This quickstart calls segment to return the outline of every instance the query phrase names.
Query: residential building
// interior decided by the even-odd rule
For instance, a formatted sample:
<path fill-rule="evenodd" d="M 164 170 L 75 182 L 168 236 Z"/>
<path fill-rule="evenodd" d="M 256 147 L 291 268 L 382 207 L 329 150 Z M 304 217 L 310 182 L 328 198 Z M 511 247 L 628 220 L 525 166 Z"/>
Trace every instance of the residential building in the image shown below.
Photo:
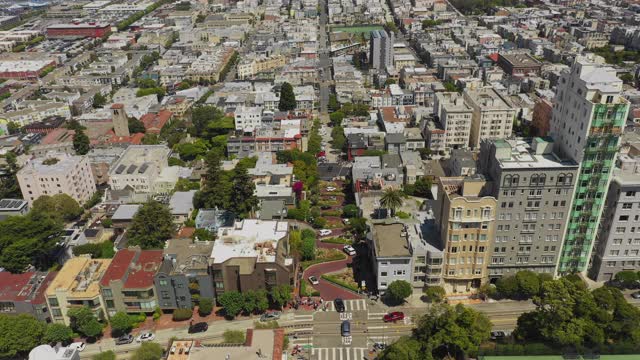
<path fill-rule="evenodd" d="M 7 271 L 2 271 L 0 274 L 0 313 L 12 315 L 23 314 L 28 314 L 32 315 L 39 320 L 48 323 L 52 321 L 50 313 L 47 308 L 45 297 L 45 292 L 53 279 L 57 273 L 53 272 L 35 272 L 31 271 L 20 274 L 13 274 Z"/>
<path fill-rule="evenodd" d="M 102 298 L 100 290 L 100 281 L 102 277 L 111 263 L 111 259 L 91 259 L 90 255 L 81 255 L 66 261 L 49 286 L 46 291 L 46 298 L 47 306 L 50 311 L 53 322 L 58 323 L 70 324 L 68 313 L 70 309 L 86 306 L 91 310 L 98 319 L 104 319 L 106 314 L 105 305 Z"/>
<path fill-rule="evenodd" d="M 295 265 L 290 253 L 288 234 L 289 226 L 287 221 L 246 219 L 236 222 L 230 227 L 219 227 L 213 248 L 210 261 L 213 279 L 215 295 L 219 296 L 226 291 L 241 291 L 264 289 L 268 290 L 274 286 L 295 284 L 294 271 Z"/>
<path fill-rule="evenodd" d="M 605 205 L 595 242 L 591 266 L 589 270 L 589 277 L 596 281 L 607 281 L 612 280 L 616 273 L 626 270 L 636 271 L 640 270 L 640 228 L 639 224 L 640 218 L 640 171 L 640 158 L 637 154 L 638 149 L 634 145 L 633 152 L 619 155 L 618 160 L 618 167 L 613 171 L 612 178 L 606 198 Z"/>
<path fill-rule="evenodd" d="M 258 159 L 254 168 L 248 169 L 248 174 L 252 176 L 253 180 L 256 185 L 271 185 L 292 186 L 293 167 L 286 164 L 279 164 L 275 163 L 274 155 L 271 153 L 264 153 L 262 152 L 258 154 Z"/>
<path fill-rule="evenodd" d="M 481 175 L 475 175 L 471 177 L 441 177 L 438 186 L 437 201 L 434 212 L 442 247 L 445 253 L 443 268 L 443 284 L 447 293 L 468 293 L 480 287 L 488 278 L 487 266 L 490 258 L 490 250 L 495 232 L 496 212 L 497 202 L 496 198 L 486 193 L 486 188 L 491 185 Z"/>
<path fill-rule="evenodd" d="M 100 288 L 109 318 L 117 312 L 135 313 L 136 314 L 153 312 L 158 305 L 157 295 L 154 288 L 154 278 L 163 260 L 163 250 L 140 250 L 140 248 L 132 248 L 119 250 L 111 261 L 100 282 Z"/>
<path fill-rule="evenodd" d="M 479 149 L 481 140 L 486 139 L 503 139 L 511 136 L 513 123 L 516 115 L 516 110 L 506 96 L 499 92 L 494 87 L 484 87 L 479 89 L 473 90 L 465 89 L 464 95 L 465 102 L 473 109 L 472 122 L 470 134 L 470 147 L 473 149 Z"/>
<path fill-rule="evenodd" d="M 513 76 L 519 76 L 519 77 L 532 75 L 539 76 L 541 72 L 542 63 L 530 55 L 525 53 L 511 54 L 501 54 L 499 54 L 497 65 L 507 74 Z"/>
<path fill-rule="evenodd" d="M 88 201 L 96 191 L 95 183 L 87 157 L 57 153 L 50 153 L 46 157 L 30 159 L 25 166 L 17 172 L 17 177 L 23 197 L 30 205 L 38 198 L 43 195 L 47 195 L 52 196 L 61 193 L 67 194 L 81 205 Z"/>
<path fill-rule="evenodd" d="M 531 126 L 532 126 L 534 135 L 539 136 L 548 136 L 550 129 L 550 123 L 553 111 L 553 104 L 548 100 L 544 98 L 539 98 L 536 102 L 534 106 L 532 117 Z"/>
<path fill-rule="evenodd" d="M 76 348 L 60 346 L 53 347 L 47 344 L 43 344 L 45 345 L 40 345 L 32 349 L 29 353 L 29 360 L 80 360 L 80 351 Z"/>
<path fill-rule="evenodd" d="M 242 136 L 230 136 L 227 143 L 227 152 L 230 156 L 234 155 L 240 158 L 253 156 L 257 153 L 265 152 L 274 153 L 285 150 L 303 149 L 303 145 L 302 136 L 299 131 L 292 130 L 281 130 L 279 131 L 267 129 L 258 129 L 254 135 Z"/>
<path fill-rule="evenodd" d="M 383 292 L 387 289 L 388 285 L 394 281 L 400 280 L 412 283 L 413 279 L 412 264 L 413 250 L 405 224 L 393 222 L 377 222 L 370 225 L 367 240 L 369 251 L 369 257 L 372 261 L 373 273 L 375 274 L 377 290 Z"/>
<path fill-rule="evenodd" d="M 109 184 L 112 190 L 121 190 L 128 186 L 132 188 L 138 193 L 149 194 L 168 193 L 172 191 L 178 179 L 177 169 L 168 166 L 168 160 L 171 150 L 166 145 L 133 145 L 128 147 L 119 159 L 111 167 L 109 174 Z"/>
<path fill-rule="evenodd" d="M 489 278 L 494 280 L 502 276 L 512 275 L 521 270 L 527 270 L 554 275 L 570 211 L 574 185 L 578 174 L 578 164 L 571 160 L 562 160 L 553 151 L 553 142 L 548 138 L 533 138 L 529 143 L 519 139 L 509 140 L 484 140 L 481 145 L 480 171 L 492 181 L 490 194 L 499 200 L 496 212 L 496 231 L 489 265 Z"/>
<path fill-rule="evenodd" d="M 28 202 L 24 200 L 20 199 L 0 199 L 0 222 L 10 216 L 17 216 L 24 215 L 28 213 L 30 209 Z"/>
<path fill-rule="evenodd" d="M 195 287 L 191 283 L 196 283 L 200 298 L 214 298 L 213 283 L 209 266 L 209 259 L 212 252 L 213 242 L 203 241 L 191 241 L 191 239 L 172 239 L 167 241 L 165 245 L 163 261 L 154 278 L 155 287 L 158 299 L 158 306 L 162 309 L 174 309 L 181 308 L 190 309 L 194 306 L 190 289 Z"/>
<path fill-rule="evenodd" d="M 169 207 L 175 223 L 178 224 L 182 224 L 186 221 L 191 218 L 191 215 L 194 209 L 193 199 L 197 190 L 191 190 L 187 191 L 178 191 L 174 192 L 169 201 Z"/>
<path fill-rule="evenodd" d="M 467 149 L 470 145 L 470 135 L 472 124 L 473 109 L 466 103 L 462 95 L 456 92 L 440 92 L 435 95 L 434 111 L 441 128 L 444 132 L 444 150 L 449 152 L 453 149 Z"/>
<path fill-rule="evenodd" d="M 352 167 L 353 191 L 358 192 L 378 191 L 387 188 L 394 188 L 398 189 L 402 186 L 404 176 L 402 168 L 394 167 L 384 167 L 380 157 L 376 156 L 361 156 L 356 157 Z"/>
<path fill-rule="evenodd" d="M 51 67 L 54 67 L 56 64 L 55 60 L 50 58 L 41 59 L 37 59 L 4 59 L 0 60 L 0 78 L 5 79 L 37 80 L 42 72 Z"/>
<path fill-rule="evenodd" d="M 241 106 L 235 110 L 234 114 L 235 130 L 249 133 L 260 127 L 262 123 L 262 107 L 251 107 Z"/>
<path fill-rule="evenodd" d="M 388 33 L 384 30 L 375 30 L 370 33 L 370 56 L 369 56 L 371 67 L 379 71 L 385 71 L 393 68 L 394 50 L 393 51 L 394 37 L 394 32 Z"/>
<path fill-rule="evenodd" d="M 562 250 L 557 269 L 557 274 L 566 274 L 577 271 L 581 272 L 586 270 L 591 254 L 605 199 L 619 146 L 619 142 L 629 109 L 629 101 L 621 96 L 623 83 L 616 75 L 616 70 L 606 65 L 603 58 L 592 54 L 576 58 L 569 71 L 563 72 L 558 86 L 551 123 L 551 135 L 558 155 L 580 163 L 580 167 Z"/>

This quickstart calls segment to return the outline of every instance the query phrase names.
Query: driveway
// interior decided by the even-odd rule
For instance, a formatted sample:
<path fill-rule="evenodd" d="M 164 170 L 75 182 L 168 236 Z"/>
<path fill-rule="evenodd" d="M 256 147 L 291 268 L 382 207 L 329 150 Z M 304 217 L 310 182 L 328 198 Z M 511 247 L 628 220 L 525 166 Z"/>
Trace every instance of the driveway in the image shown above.
<path fill-rule="evenodd" d="M 319 280 L 319 284 L 311 286 L 315 289 L 320 292 L 320 296 L 325 300 L 333 300 L 337 298 L 341 298 L 345 300 L 357 299 L 361 299 L 362 297 L 327 281 L 321 278 L 322 275 L 342 270 L 347 268 L 347 264 L 352 262 L 352 258 L 348 257 L 347 259 L 313 265 L 304 272 L 304 277 L 303 281 L 308 281 L 308 276 L 314 276 Z M 333 244 L 322 244 L 325 245 L 333 245 L 341 248 L 341 245 Z"/>

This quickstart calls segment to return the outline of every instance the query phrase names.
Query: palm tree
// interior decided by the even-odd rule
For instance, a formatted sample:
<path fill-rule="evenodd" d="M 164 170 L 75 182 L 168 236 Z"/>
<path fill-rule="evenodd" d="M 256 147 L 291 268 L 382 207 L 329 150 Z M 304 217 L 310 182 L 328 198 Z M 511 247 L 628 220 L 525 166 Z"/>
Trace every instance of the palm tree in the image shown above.
<path fill-rule="evenodd" d="M 389 188 L 384 191 L 384 193 L 380 199 L 380 203 L 383 208 L 390 210 L 391 214 L 395 214 L 396 209 L 402 206 L 403 202 L 403 195 L 401 191 L 396 189 Z"/>

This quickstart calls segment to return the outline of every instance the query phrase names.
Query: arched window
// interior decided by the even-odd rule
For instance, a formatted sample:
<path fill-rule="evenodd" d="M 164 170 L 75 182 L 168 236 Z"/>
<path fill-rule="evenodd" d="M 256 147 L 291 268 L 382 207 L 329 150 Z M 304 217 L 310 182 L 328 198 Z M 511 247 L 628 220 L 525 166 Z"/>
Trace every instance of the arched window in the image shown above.
<path fill-rule="evenodd" d="M 573 174 L 567 174 L 564 180 L 564 184 L 566 185 L 570 185 L 572 184 Z"/>
<path fill-rule="evenodd" d="M 530 181 L 530 185 L 535 186 L 539 185 L 538 184 L 538 176 L 539 175 L 535 174 L 533 176 L 532 174 Z"/>
<path fill-rule="evenodd" d="M 510 175 L 506 175 L 504 178 L 503 182 L 503 186 L 510 187 L 512 183 L 512 176 Z"/>
<path fill-rule="evenodd" d="M 519 176 L 517 175 L 513 175 L 511 182 L 512 182 L 512 186 L 518 186 L 519 180 Z"/>
<path fill-rule="evenodd" d="M 560 175 L 559 173 L 557 180 L 557 184 L 564 184 L 566 180 L 566 175 L 562 173 Z"/>
<path fill-rule="evenodd" d="M 546 176 L 545 174 L 541 174 L 538 179 L 538 183 L 540 186 L 544 186 L 546 180 Z"/>

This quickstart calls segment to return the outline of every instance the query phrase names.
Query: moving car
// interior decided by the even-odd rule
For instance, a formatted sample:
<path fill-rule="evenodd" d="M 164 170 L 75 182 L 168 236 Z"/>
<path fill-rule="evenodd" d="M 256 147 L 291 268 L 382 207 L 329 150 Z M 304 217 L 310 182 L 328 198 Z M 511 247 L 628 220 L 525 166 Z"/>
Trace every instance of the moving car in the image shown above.
<path fill-rule="evenodd" d="M 319 283 L 318 279 L 315 276 L 311 276 L 308 278 L 309 282 L 313 285 L 315 285 L 319 284 Z"/>
<path fill-rule="evenodd" d="M 630 296 L 635 299 L 640 299 L 640 291 L 636 291 L 638 292 L 631 293 Z"/>
<path fill-rule="evenodd" d="M 392 312 L 383 316 L 383 321 L 386 322 L 394 322 L 404 320 L 404 316 L 405 317 L 403 312 Z"/>
<path fill-rule="evenodd" d="M 344 312 L 345 310 L 345 305 L 343 300 L 339 298 L 336 298 L 334 301 L 334 306 L 336 311 L 339 312 Z"/>
<path fill-rule="evenodd" d="M 332 231 L 328 229 L 323 229 L 319 230 L 320 237 L 321 236 L 328 236 L 332 234 Z"/>
<path fill-rule="evenodd" d="M 149 332 L 144 332 L 136 338 L 136 342 L 145 342 L 152 341 L 155 339 L 155 335 L 153 333 Z"/>
<path fill-rule="evenodd" d="M 278 320 L 280 317 L 280 312 L 268 312 L 270 313 L 265 313 L 260 317 L 260 321 L 264 322 L 269 321 Z"/>
<path fill-rule="evenodd" d="M 350 331 L 350 322 L 347 320 L 346 320 L 341 323 L 341 335 L 344 336 L 351 336 Z"/>
<path fill-rule="evenodd" d="M 67 347 L 77 349 L 77 351 L 81 352 L 82 351 L 85 349 L 86 345 L 84 342 L 75 342 L 71 344 Z"/>
<path fill-rule="evenodd" d="M 115 340 L 115 344 L 118 345 L 130 344 L 131 343 L 134 341 L 134 337 L 130 334 L 126 334 L 121 336 Z"/>
<path fill-rule="evenodd" d="M 345 245 L 342 250 L 350 256 L 355 256 L 356 254 L 356 252 L 354 248 L 350 245 Z"/>
<path fill-rule="evenodd" d="M 200 322 L 190 326 L 188 330 L 188 333 L 192 334 L 193 333 L 197 333 L 204 332 L 208 330 L 208 324 L 205 322 Z"/>

